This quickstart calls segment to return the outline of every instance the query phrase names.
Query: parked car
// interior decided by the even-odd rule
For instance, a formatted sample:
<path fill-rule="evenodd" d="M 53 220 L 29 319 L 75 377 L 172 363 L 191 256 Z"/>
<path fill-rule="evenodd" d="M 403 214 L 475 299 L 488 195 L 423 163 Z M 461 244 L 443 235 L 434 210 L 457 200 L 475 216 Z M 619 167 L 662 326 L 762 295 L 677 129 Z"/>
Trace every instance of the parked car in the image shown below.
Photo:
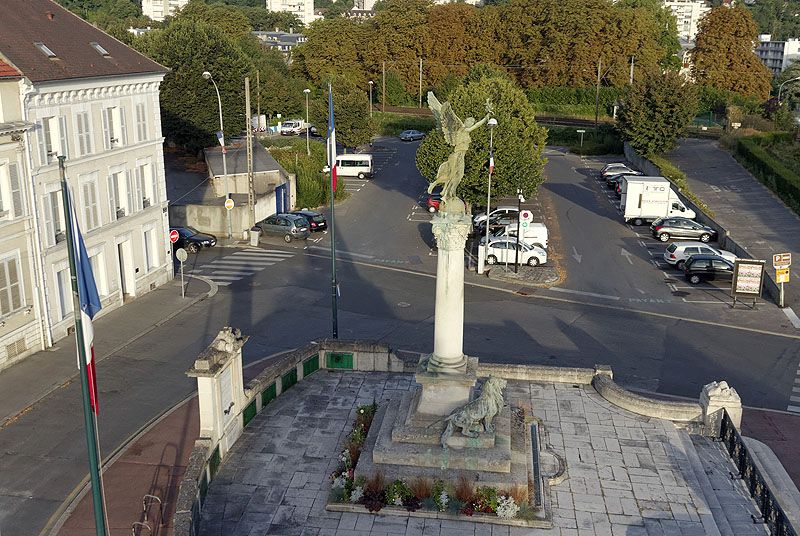
<path fill-rule="evenodd" d="M 642 173 L 637 171 L 632 171 L 628 170 L 627 172 L 622 172 L 613 175 L 609 175 L 605 178 L 607 187 L 611 189 L 616 189 L 616 185 L 620 183 L 624 177 L 632 175 L 642 175 Z"/>
<path fill-rule="evenodd" d="M 709 245 L 692 242 L 674 242 L 667 247 L 663 255 L 664 260 L 669 264 L 674 266 L 679 269 L 682 270 L 685 263 L 688 258 L 694 255 L 716 255 L 723 258 L 732 264 L 736 260 L 736 255 L 728 251 L 717 249 Z"/>
<path fill-rule="evenodd" d="M 601 173 L 604 173 L 609 170 L 613 168 L 628 168 L 627 164 L 623 163 L 608 163 L 601 169 Z"/>
<path fill-rule="evenodd" d="M 488 224 L 490 233 L 511 225 L 516 226 L 517 220 L 517 212 L 511 213 L 499 213 L 489 217 Z M 487 221 L 483 220 L 473 227 L 476 235 L 481 236 L 485 235 L 486 231 Z"/>
<path fill-rule="evenodd" d="M 441 199 L 441 193 L 433 193 L 428 195 L 426 203 L 427 209 L 430 213 L 435 213 L 440 209 Z"/>
<path fill-rule="evenodd" d="M 170 231 L 177 231 L 179 238 L 173 245 L 173 251 L 179 248 L 183 248 L 192 253 L 196 253 L 202 248 L 206 248 L 213 247 L 217 242 L 217 238 L 213 235 L 206 233 L 202 233 L 194 228 L 189 226 L 177 227 L 170 227 Z"/>
<path fill-rule="evenodd" d="M 670 217 L 668 218 L 660 218 L 654 221 L 650 227 L 652 236 L 663 242 L 668 241 L 671 237 L 696 239 L 706 243 L 716 236 L 716 231 L 709 227 L 684 217 Z"/>
<path fill-rule="evenodd" d="M 404 130 L 398 137 L 403 141 L 411 141 L 420 140 L 425 137 L 425 133 L 417 130 Z"/>
<path fill-rule="evenodd" d="M 501 215 L 506 215 L 513 214 L 514 218 L 516 218 L 518 210 L 516 206 L 498 206 L 493 210 L 489 213 L 489 217 Z M 478 225 L 487 218 L 485 213 L 481 213 L 476 215 L 473 219 L 473 224 Z"/>
<path fill-rule="evenodd" d="M 293 120 L 289 120 L 282 123 L 280 131 L 280 135 L 297 135 L 305 132 L 310 125 L 304 121 L 299 119 L 295 119 Z"/>
<path fill-rule="evenodd" d="M 324 216 L 320 213 L 304 209 L 305 210 L 297 210 L 290 213 L 304 217 L 307 221 L 310 232 L 318 232 L 327 230 L 327 222 Z"/>
<path fill-rule="evenodd" d="M 637 174 L 638 172 L 626 166 L 622 166 L 620 167 L 613 167 L 601 172 L 603 178 L 613 175 L 622 174 Z"/>
<path fill-rule="evenodd" d="M 289 243 L 294 239 L 305 239 L 309 237 L 310 233 L 307 219 L 305 217 L 295 214 L 282 213 L 270 216 L 255 225 L 260 231 L 263 234 L 275 235 L 282 236 L 284 241 Z"/>
<path fill-rule="evenodd" d="M 501 238 L 490 240 L 487 253 L 486 263 L 490 265 L 498 263 L 515 263 L 517 258 L 517 239 Z M 531 266 L 536 266 L 547 262 L 547 254 L 545 250 L 539 247 L 520 242 L 519 245 L 519 263 Z"/>
<path fill-rule="evenodd" d="M 723 258 L 717 255 L 702 255 L 693 255 L 686 260 L 683 269 L 686 279 L 690 284 L 695 285 L 705 280 L 728 280 L 732 281 L 734 270 L 734 264 Z"/>
<path fill-rule="evenodd" d="M 548 230 L 545 224 L 541 223 L 530 223 L 525 227 L 520 227 L 521 235 L 520 241 L 532 245 L 546 249 L 548 246 Z M 512 224 L 497 228 L 491 231 L 489 238 L 490 241 L 497 238 L 507 238 L 516 239 L 517 233 L 517 223 Z M 485 229 L 483 235 L 481 235 L 480 242 L 481 246 L 486 243 Z"/>

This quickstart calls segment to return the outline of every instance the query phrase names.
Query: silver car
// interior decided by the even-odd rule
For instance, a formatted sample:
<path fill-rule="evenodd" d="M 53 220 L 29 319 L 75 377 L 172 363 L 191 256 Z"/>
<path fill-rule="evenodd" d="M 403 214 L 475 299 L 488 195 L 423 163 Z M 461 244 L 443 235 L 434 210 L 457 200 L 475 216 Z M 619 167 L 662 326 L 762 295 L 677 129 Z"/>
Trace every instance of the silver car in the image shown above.
<path fill-rule="evenodd" d="M 693 255 L 716 255 L 732 263 L 737 259 L 736 255 L 730 252 L 724 250 L 718 249 L 706 244 L 699 244 L 696 242 L 674 242 L 667 247 L 663 255 L 665 262 L 682 270 L 688 258 Z"/>
<path fill-rule="evenodd" d="M 294 239 L 305 239 L 309 237 L 310 233 L 308 226 L 308 221 L 305 217 L 294 214 L 275 214 L 256 224 L 255 227 L 259 229 L 262 234 L 269 234 L 282 236 L 284 241 L 289 243 Z"/>
<path fill-rule="evenodd" d="M 650 227 L 652 236 L 663 242 L 667 242 L 671 238 L 685 238 L 699 240 L 705 243 L 716 237 L 716 230 L 688 218 L 675 216 L 677 217 L 660 218 L 653 222 Z"/>
<path fill-rule="evenodd" d="M 404 130 L 399 136 L 401 140 L 406 141 L 411 141 L 420 140 L 425 137 L 425 133 L 417 130 Z"/>

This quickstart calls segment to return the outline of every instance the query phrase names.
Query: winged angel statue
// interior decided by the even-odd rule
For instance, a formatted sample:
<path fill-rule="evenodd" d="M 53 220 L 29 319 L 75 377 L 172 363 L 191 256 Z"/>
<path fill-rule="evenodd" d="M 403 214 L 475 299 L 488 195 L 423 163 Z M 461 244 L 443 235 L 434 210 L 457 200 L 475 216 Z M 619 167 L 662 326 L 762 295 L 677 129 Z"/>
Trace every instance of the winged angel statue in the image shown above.
<path fill-rule="evenodd" d="M 464 203 L 456 195 L 457 188 L 464 175 L 465 155 L 469 147 L 471 140 L 469 133 L 483 125 L 492 115 L 492 102 L 487 98 L 486 105 L 487 115 L 477 123 L 473 117 L 469 117 L 464 121 L 458 118 L 452 108 L 450 102 L 440 103 L 433 92 L 428 92 L 427 100 L 445 140 L 455 148 L 446 161 L 439 166 L 435 180 L 429 185 L 428 194 L 438 185 L 442 185 L 442 201 L 445 208 L 448 212 L 465 212 Z M 458 199 L 458 203 L 452 202 Z"/>

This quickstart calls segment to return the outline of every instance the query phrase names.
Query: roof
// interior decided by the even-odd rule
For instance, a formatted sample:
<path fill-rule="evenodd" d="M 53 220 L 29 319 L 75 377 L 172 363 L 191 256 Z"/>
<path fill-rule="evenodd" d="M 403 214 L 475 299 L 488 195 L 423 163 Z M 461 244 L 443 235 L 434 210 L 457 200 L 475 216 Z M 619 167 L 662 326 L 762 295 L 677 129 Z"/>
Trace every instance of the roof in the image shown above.
<path fill-rule="evenodd" d="M 32 82 L 38 82 L 96 77 L 168 72 L 167 68 L 153 61 L 102 31 L 50 0 L 3 0 L 3 13 L 0 19 L 0 53 L 7 62 L 15 67 Z M 47 56 L 46 49 L 53 52 L 53 57 Z M 44 51 L 37 43 L 44 46 Z"/>
<path fill-rule="evenodd" d="M 229 175 L 247 174 L 247 151 L 245 139 L 238 138 L 231 141 L 227 147 L 227 169 Z M 283 170 L 278 163 L 260 143 L 254 140 L 253 147 L 253 171 L 256 173 Z M 211 176 L 223 176 L 223 167 L 221 147 L 217 147 L 206 148 L 204 152 Z"/>
<path fill-rule="evenodd" d="M 0 79 L 13 78 L 20 78 L 22 75 L 16 68 L 0 59 Z"/>

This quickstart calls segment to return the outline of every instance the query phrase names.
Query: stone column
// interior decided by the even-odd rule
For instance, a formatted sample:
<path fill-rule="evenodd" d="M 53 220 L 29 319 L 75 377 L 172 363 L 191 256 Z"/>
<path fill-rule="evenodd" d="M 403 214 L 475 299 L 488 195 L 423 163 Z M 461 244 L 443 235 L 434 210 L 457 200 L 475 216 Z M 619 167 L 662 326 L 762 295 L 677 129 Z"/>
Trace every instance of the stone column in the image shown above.
<path fill-rule="evenodd" d="M 433 218 L 432 229 L 438 246 L 436 289 L 434 337 L 434 351 L 427 365 L 427 372 L 463 374 L 466 370 L 467 360 L 463 353 L 464 285 L 464 248 L 467 236 L 471 228 L 470 217 L 463 213 L 443 213 Z"/>
<path fill-rule="evenodd" d="M 705 435 L 716 438 L 720 437 L 722 418 L 722 409 L 726 410 L 732 422 L 737 429 L 741 427 L 742 409 L 742 405 L 741 400 L 736 390 L 728 385 L 724 380 L 720 382 L 712 382 L 704 386 L 700 395 L 700 404 L 703 409 L 703 417 L 705 428 Z"/>

